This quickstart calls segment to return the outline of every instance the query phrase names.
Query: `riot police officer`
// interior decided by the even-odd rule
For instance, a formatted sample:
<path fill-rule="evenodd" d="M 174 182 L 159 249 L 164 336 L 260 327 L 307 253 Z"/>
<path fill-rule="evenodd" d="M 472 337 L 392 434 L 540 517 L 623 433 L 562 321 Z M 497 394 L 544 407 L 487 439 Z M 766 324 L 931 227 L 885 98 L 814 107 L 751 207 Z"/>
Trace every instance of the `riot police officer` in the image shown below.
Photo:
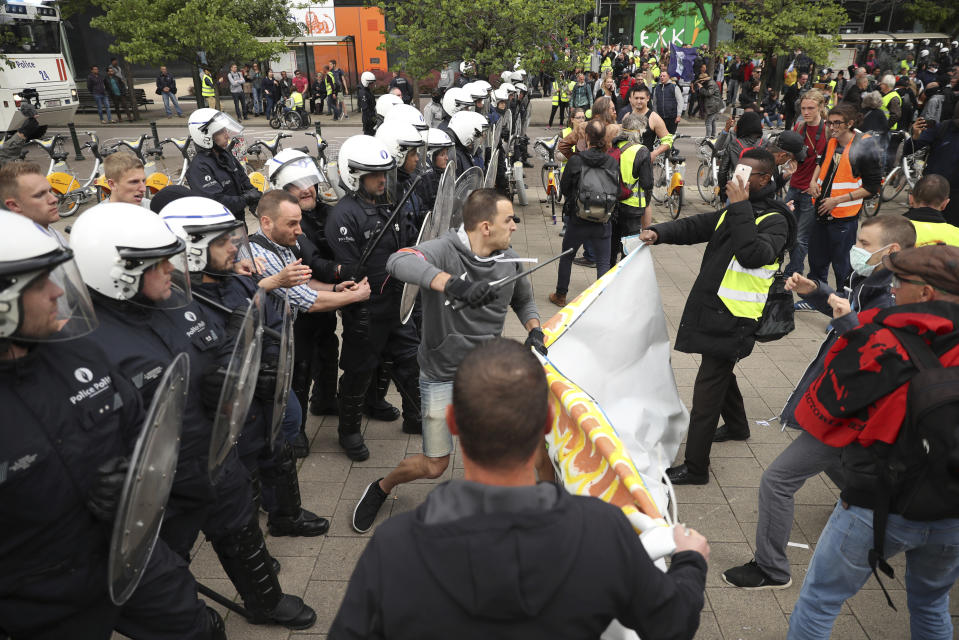
<path fill-rule="evenodd" d="M 387 190 L 387 175 L 395 166 L 395 160 L 380 139 L 364 136 L 353 136 L 344 142 L 339 155 L 338 168 L 342 184 L 348 193 L 333 209 L 326 227 L 326 236 L 337 260 L 354 279 L 367 274 L 373 294 L 368 302 L 343 309 L 343 347 L 340 360 L 342 372 L 339 388 L 339 443 L 352 460 L 365 460 L 370 456 L 361 433 L 362 410 L 365 394 L 378 364 L 386 359 L 392 362 L 392 377 L 402 397 L 403 432 L 416 433 L 421 431 L 417 356 L 418 338 L 414 324 L 400 324 L 399 309 L 402 284 L 388 277 L 385 266 L 389 255 L 415 240 L 416 228 L 400 215 L 391 221 L 389 206 L 378 205 Z"/>
<path fill-rule="evenodd" d="M 225 206 L 207 198 L 185 197 L 172 202 L 161 211 L 160 217 L 185 242 L 193 292 L 203 296 L 200 300 L 212 320 L 225 332 L 232 316 L 221 307 L 243 314 L 259 288 L 251 275 L 253 261 L 248 239 L 241 223 L 235 220 Z M 330 522 L 302 508 L 295 460 L 289 444 L 272 427 L 278 388 L 292 363 L 281 361 L 281 349 L 285 348 L 276 337 L 267 335 L 264 340 L 261 368 L 250 412 L 237 444 L 239 456 L 254 479 L 255 503 L 261 479 L 264 490 L 262 502 L 268 514 L 267 528 L 273 536 L 317 536 L 326 533 Z M 283 336 L 285 300 L 272 297 L 261 306 L 265 326 L 273 330 L 273 336 Z M 286 410 L 299 427 L 300 407 L 294 394 Z M 208 304 L 207 299 L 221 306 Z"/>
<path fill-rule="evenodd" d="M 473 166 L 482 166 L 482 156 L 477 154 L 481 151 L 484 139 L 483 133 L 490 126 L 487 118 L 477 113 L 470 111 L 456 112 L 450 122 L 449 131 L 455 144 L 456 166 L 457 177 Z"/>
<path fill-rule="evenodd" d="M 237 220 L 244 221 L 246 206 L 254 207 L 262 193 L 252 185 L 243 168 L 228 149 L 231 138 L 242 133 L 244 127 L 225 113 L 210 108 L 196 109 L 189 117 L 188 129 L 197 151 L 187 171 L 187 179 L 192 189 L 227 206 Z"/>
<path fill-rule="evenodd" d="M 126 462 L 145 416 L 138 392 L 95 343 L 84 336 L 95 328 L 97 320 L 70 251 L 24 216 L 0 210 L 0 398 L 6 418 L 0 423 L 0 529 L 0 636 L 38 639 L 77 638 L 107 640 L 115 628 L 130 638 L 226 639 L 220 616 L 197 599 L 196 584 L 185 563 L 162 540 L 156 542 L 138 586 L 122 606 L 115 606 L 108 595 L 108 554 L 111 526 L 126 476 Z"/>
<path fill-rule="evenodd" d="M 451 118 L 458 112 L 463 111 L 471 110 L 474 105 L 473 99 L 469 92 L 460 87 L 451 87 L 445 93 L 442 100 L 442 105 L 444 113 L 444 117 L 438 127 L 440 130 L 448 131 Z"/>
<path fill-rule="evenodd" d="M 361 74 L 360 81 L 360 87 L 357 92 L 358 105 L 361 112 L 363 130 L 363 134 L 372 136 L 375 132 L 376 122 L 375 117 L 376 113 L 374 97 L 370 88 L 376 80 L 375 76 L 372 72 L 366 71 Z"/>
<path fill-rule="evenodd" d="M 184 244 L 158 216 L 135 205 L 106 202 L 87 211 L 75 223 L 70 237 L 79 269 L 96 307 L 101 326 L 90 336 L 106 351 L 112 364 L 137 386 L 146 401 L 156 393 L 159 374 L 178 353 L 187 353 L 192 371 L 184 412 L 180 452 L 171 496 L 159 536 L 186 560 L 200 530 L 209 538 L 223 568 L 241 596 L 254 624 L 276 624 L 298 630 L 314 625 L 316 614 L 296 596 L 283 594 L 276 576 L 277 568 L 268 553 L 254 512 L 251 478 L 234 451 L 227 452 L 217 479 L 211 478 L 212 415 L 224 387 L 221 371 L 225 355 L 233 351 L 231 341 L 213 324 L 191 296 Z M 224 442 L 227 434 L 216 434 Z"/>

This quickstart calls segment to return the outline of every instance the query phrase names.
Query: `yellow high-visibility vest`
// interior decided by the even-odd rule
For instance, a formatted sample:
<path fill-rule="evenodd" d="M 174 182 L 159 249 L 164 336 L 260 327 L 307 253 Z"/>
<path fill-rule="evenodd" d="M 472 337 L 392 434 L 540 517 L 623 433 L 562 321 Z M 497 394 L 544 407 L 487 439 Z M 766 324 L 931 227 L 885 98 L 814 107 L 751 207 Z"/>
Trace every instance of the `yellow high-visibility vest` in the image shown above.
<path fill-rule="evenodd" d="M 204 75 L 201 81 L 201 93 L 202 97 L 215 97 L 215 89 L 214 84 L 212 78 L 208 75 L 204 74 Z"/>
<path fill-rule="evenodd" d="M 620 159 L 620 172 L 623 183 L 629 188 L 631 193 L 630 197 L 622 201 L 624 205 L 642 209 L 646 207 L 645 197 L 639 184 L 638 177 L 633 175 L 633 165 L 635 161 L 635 157 L 642 145 L 636 144 L 631 144 L 623 140 L 618 146 L 622 149 Z"/>
<path fill-rule="evenodd" d="M 757 320 L 761 318 L 774 277 L 779 268 L 778 260 L 768 265 L 753 269 L 744 268 L 733 255 L 721 282 L 717 294 L 733 316 Z M 757 226 L 767 217 L 778 214 L 774 212 L 757 217 L 755 221 Z M 716 226 L 717 231 L 724 221 L 726 211 L 723 211 Z"/>
<path fill-rule="evenodd" d="M 915 246 L 943 243 L 951 246 L 955 246 L 959 247 L 959 228 L 945 222 L 939 223 L 910 220 L 915 228 L 917 237 Z"/>
<path fill-rule="evenodd" d="M 890 115 L 889 108 L 889 104 L 894 98 L 899 98 L 901 104 L 901 97 L 896 90 L 893 90 L 883 96 L 881 108 L 882 111 L 888 119 Z M 898 122 L 894 125 L 890 126 L 890 130 L 898 130 Z"/>

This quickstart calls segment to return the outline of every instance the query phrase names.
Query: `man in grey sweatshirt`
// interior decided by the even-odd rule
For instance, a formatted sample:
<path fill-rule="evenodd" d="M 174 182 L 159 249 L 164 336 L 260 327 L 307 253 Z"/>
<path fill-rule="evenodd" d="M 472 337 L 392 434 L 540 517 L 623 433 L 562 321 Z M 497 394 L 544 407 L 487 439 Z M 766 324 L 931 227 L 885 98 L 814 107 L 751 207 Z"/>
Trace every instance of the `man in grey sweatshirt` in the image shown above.
<path fill-rule="evenodd" d="M 523 278 L 495 290 L 491 285 L 522 271 L 527 260 L 520 258 L 510 247 L 510 239 L 517 223 L 510 200 L 492 189 L 478 189 L 469 196 L 463 210 L 463 226 L 440 237 L 394 253 L 387 262 L 387 269 L 394 278 L 421 286 L 422 332 L 418 355 L 423 426 L 423 453 L 405 459 L 385 477 L 371 483 L 364 492 L 354 511 L 352 523 L 354 530 L 363 533 L 370 529 L 382 504 L 395 486 L 421 478 L 437 478 L 446 470 L 453 445 L 445 420 L 446 408 L 452 401 L 453 378 L 459 363 L 474 347 L 500 335 L 504 328 L 507 306 L 512 307 L 529 334 L 526 344 L 545 354 L 544 338 L 529 279 Z M 464 308 L 454 312 L 453 306 Z"/>

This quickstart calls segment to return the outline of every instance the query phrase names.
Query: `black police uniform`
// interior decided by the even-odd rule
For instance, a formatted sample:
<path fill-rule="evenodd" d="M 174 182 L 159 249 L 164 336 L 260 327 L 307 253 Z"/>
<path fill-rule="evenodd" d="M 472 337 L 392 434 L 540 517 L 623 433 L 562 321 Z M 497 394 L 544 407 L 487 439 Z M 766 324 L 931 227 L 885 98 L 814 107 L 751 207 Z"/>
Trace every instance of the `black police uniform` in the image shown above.
<path fill-rule="evenodd" d="M 457 178 L 468 169 L 475 166 L 474 159 L 465 148 L 454 138 L 454 143 L 456 167 L 456 174 Z"/>
<path fill-rule="evenodd" d="M 361 86 L 357 92 L 358 105 L 361 112 L 363 134 L 371 136 L 375 135 L 376 122 L 375 99 L 369 87 Z"/>
<path fill-rule="evenodd" d="M 313 536 L 323 534 L 330 524 L 310 512 L 302 509 L 297 472 L 291 448 L 280 434 L 276 443 L 270 443 L 280 343 L 275 337 L 264 335 L 261 362 L 261 373 L 247 419 L 237 443 L 238 455 L 253 479 L 255 509 L 259 508 L 261 501 L 268 514 L 268 528 L 273 536 L 292 535 Z M 198 274 L 193 274 L 191 287 L 194 291 L 231 309 L 244 313 L 258 288 L 252 278 L 236 275 L 217 278 L 217 282 L 202 282 Z M 263 325 L 279 333 L 283 328 L 283 315 L 277 298 L 268 295 L 263 310 Z M 201 301 L 207 315 L 220 331 L 226 333 L 230 316 L 221 309 Z"/>
<path fill-rule="evenodd" d="M 5 414 L 0 426 L 0 585 L 0 635 L 9 634 L 14 638 L 109 638 L 113 628 L 132 638 L 223 638 L 221 625 L 215 636 L 213 622 L 223 623 L 197 599 L 196 585 L 184 561 L 159 540 L 137 589 L 122 607 L 114 606 L 107 593 L 107 561 L 111 524 L 97 520 L 87 506 L 89 492 L 99 481 L 98 467 L 109 460 L 130 454 L 145 415 L 139 396 L 124 375 L 109 365 L 107 356 L 92 340 L 82 339 L 33 346 L 25 357 L 0 361 L 0 404 Z"/>
<path fill-rule="evenodd" d="M 254 512 L 252 483 L 249 474 L 234 450 L 227 456 L 215 485 L 208 475 L 208 460 L 212 423 L 203 401 L 204 377 L 227 361 L 232 348 L 209 320 L 198 303 L 192 302 L 183 308 L 166 310 L 113 301 L 93 291 L 93 298 L 100 326 L 90 335 L 108 354 L 112 363 L 139 388 L 145 400 L 152 398 L 161 373 L 173 358 L 183 351 L 190 359 L 190 384 L 184 411 L 181 447 L 174 483 L 160 535 L 174 551 L 186 559 L 201 529 L 212 544 L 221 564 L 257 623 L 270 622 L 270 612 L 286 602 L 278 581 Z"/>
<path fill-rule="evenodd" d="M 186 177 L 191 189 L 206 197 L 221 203 L 229 209 L 237 220 L 245 221 L 245 209 L 248 204 L 255 204 L 259 196 L 259 192 L 252 184 L 242 166 L 231 153 L 214 146 L 212 149 L 199 149 L 188 168 Z"/>
<path fill-rule="evenodd" d="M 342 310 L 344 326 L 340 366 L 343 371 L 339 388 L 339 441 L 348 451 L 364 449 L 360 432 L 362 407 L 365 393 L 379 362 L 388 361 L 393 363 L 392 378 L 402 396 L 404 430 L 410 432 L 421 431 L 419 388 L 419 369 L 416 359 L 419 337 L 413 324 L 402 325 L 398 314 L 403 283 L 389 277 L 386 267 L 387 258 L 400 248 L 411 245 L 415 240 L 415 227 L 404 216 L 398 216 L 368 257 L 365 267 L 372 292 L 369 301 L 348 306 Z M 326 236 L 337 262 L 341 263 L 346 274 L 353 274 L 367 245 L 387 222 L 390 212 L 388 207 L 367 202 L 352 193 L 339 201 L 331 213 L 326 226 Z"/>

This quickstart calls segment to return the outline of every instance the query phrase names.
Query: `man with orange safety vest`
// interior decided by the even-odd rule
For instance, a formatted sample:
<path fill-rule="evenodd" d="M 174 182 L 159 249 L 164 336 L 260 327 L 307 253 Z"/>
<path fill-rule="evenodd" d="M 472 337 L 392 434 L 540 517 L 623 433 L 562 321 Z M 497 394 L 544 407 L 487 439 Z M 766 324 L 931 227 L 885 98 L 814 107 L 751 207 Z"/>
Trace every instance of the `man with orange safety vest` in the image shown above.
<path fill-rule="evenodd" d="M 842 287 L 851 272 L 849 253 L 856 240 L 859 214 L 862 208 L 863 199 L 876 194 L 881 185 L 880 148 L 873 139 L 854 129 L 857 114 L 855 108 L 847 103 L 842 103 L 828 111 L 827 122 L 831 135 L 820 163 L 814 172 L 811 184 L 817 216 L 809 237 L 809 254 L 810 279 L 824 283 L 828 281 L 829 265 L 833 267 L 837 289 Z"/>

